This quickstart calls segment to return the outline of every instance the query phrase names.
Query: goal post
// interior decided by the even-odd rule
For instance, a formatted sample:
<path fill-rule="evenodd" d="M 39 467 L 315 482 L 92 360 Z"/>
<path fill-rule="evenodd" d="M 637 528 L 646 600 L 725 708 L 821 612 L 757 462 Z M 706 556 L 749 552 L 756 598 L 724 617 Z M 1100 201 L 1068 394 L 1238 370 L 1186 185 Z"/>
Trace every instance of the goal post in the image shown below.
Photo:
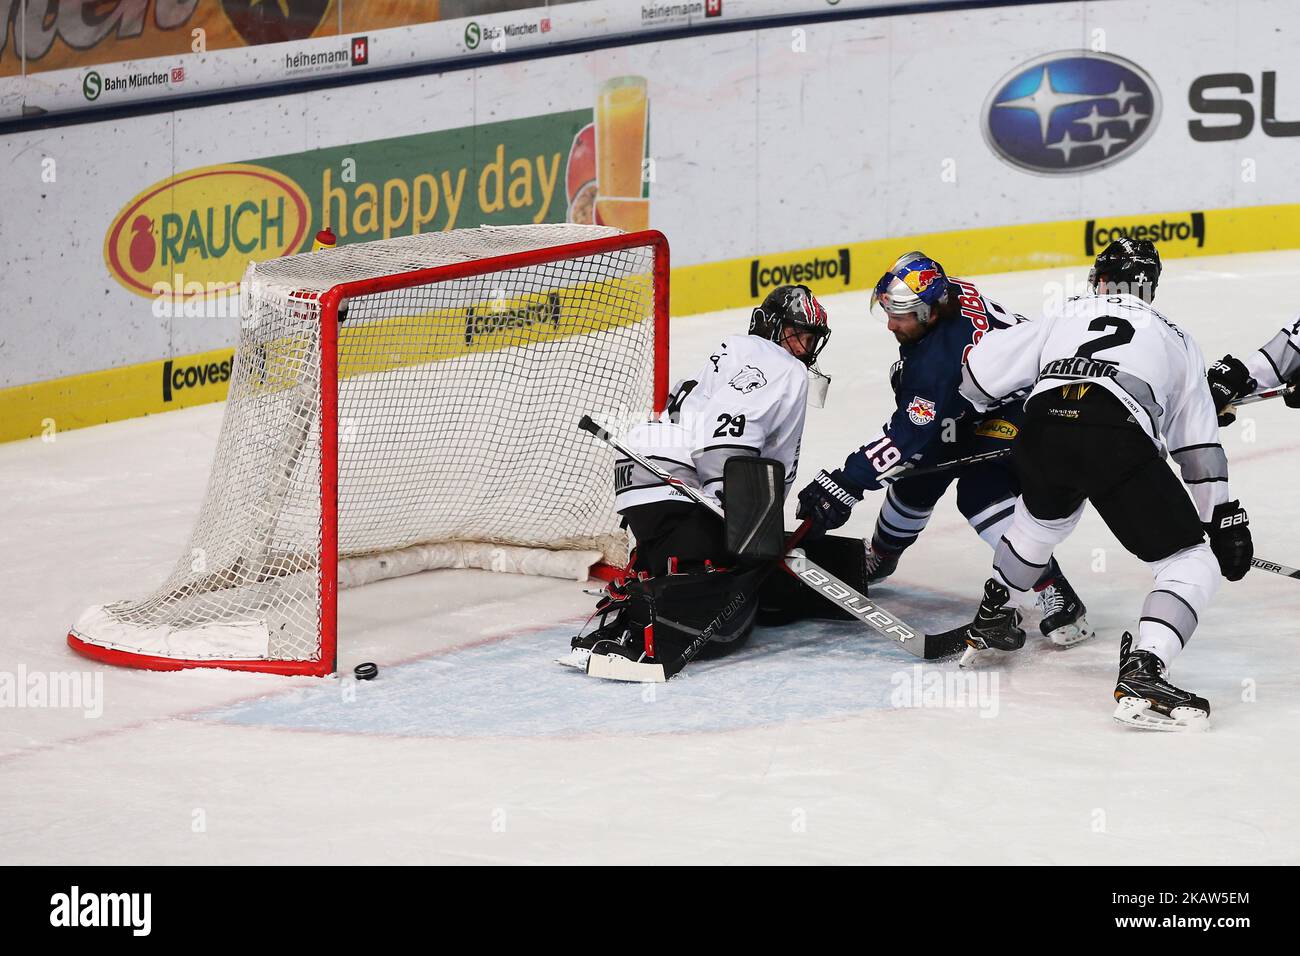
<path fill-rule="evenodd" d="M 88 657 L 120 665 L 166 670 L 199 666 L 321 676 L 336 670 L 339 588 L 436 567 L 471 567 L 582 578 L 593 564 L 622 565 L 628 541 L 613 510 L 612 451 L 578 431 L 577 422 L 587 412 L 630 423 L 662 409 L 667 401 L 669 253 L 663 234 L 574 225 L 472 228 L 357 244 L 250 265 L 243 282 L 240 337 L 208 488 L 188 549 L 164 584 L 146 599 L 93 606 L 70 628 L 69 646 Z"/>

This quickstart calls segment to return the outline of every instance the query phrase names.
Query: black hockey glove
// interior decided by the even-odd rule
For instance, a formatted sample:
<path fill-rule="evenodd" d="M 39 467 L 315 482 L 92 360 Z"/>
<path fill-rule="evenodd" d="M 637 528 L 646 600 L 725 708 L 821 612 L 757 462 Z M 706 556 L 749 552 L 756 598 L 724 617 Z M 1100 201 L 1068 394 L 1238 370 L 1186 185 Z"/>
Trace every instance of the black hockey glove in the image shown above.
<path fill-rule="evenodd" d="M 1239 501 L 1231 501 L 1215 506 L 1211 522 L 1205 525 L 1212 550 L 1219 563 L 1222 575 L 1231 582 L 1242 578 L 1250 568 L 1253 555 L 1253 545 L 1246 511 L 1240 507 Z"/>
<path fill-rule="evenodd" d="M 1292 390 L 1284 394 L 1284 403 L 1291 408 L 1300 408 L 1300 383 L 1291 383 Z"/>
<path fill-rule="evenodd" d="M 1227 354 L 1223 359 L 1213 364 L 1207 372 L 1207 379 L 1218 415 L 1218 422 L 1220 426 L 1232 425 L 1236 418 L 1235 410 L 1229 410 L 1231 405 L 1237 400 L 1254 392 L 1257 386 L 1255 381 L 1243 363 L 1239 359 Z"/>
<path fill-rule="evenodd" d="M 814 537 L 822 535 L 845 524 L 849 518 L 853 507 L 861 500 L 844 487 L 845 477 L 840 468 L 830 472 L 820 471 L 814 480 L 799 492 L 799 505 L 795 516 L 800 519 L 813 521 L 808 533 Z"/>

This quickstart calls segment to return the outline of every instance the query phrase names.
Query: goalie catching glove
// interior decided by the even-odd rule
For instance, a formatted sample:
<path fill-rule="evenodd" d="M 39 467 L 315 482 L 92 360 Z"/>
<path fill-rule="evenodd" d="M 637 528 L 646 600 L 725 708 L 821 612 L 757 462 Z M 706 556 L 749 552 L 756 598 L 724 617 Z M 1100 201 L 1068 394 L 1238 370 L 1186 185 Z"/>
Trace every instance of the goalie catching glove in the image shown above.
<path fill-rule="evenodd" d="M 860 502 L 860 497 L 845 487 L 847 483 L 843 471 L 838 469 L 831 472 L 820 471 L 814 480 L 799 493 L 799 505 L 795 516 L 802 520 L 810 520 L 812 525 L 809 531 L 809 536 L 820 536 L 845 524 L 849 519 L 853 506 Z"/>

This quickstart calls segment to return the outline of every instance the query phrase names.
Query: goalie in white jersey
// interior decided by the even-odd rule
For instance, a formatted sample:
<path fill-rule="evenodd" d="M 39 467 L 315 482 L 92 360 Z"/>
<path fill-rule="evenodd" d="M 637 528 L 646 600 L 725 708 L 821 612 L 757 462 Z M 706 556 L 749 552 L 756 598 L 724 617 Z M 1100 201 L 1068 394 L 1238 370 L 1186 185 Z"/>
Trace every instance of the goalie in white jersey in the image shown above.
<path fill-rule="evenodd" d="M 731 334 L 720 342 L 694 377 L 677 383 L 661 418 L 632 428 L 622 439 L 629 447 L 649 457 L 670 474 L 716 499 L 721 497 L 724 463 L 733 456 L 746 455 L 780 460 L 785 467 L 785 492 L 795 481 L 809 389 L 809 368 L 830 336 L 824 309 L 805 286 L 787 286 L 776 289 L 756 312 L 748 333 Z M 643 506 L 660 502 L 673 504 L 696 520 L 699 509 L 678 492 L 627 459 L 621 459 L 616 474 L 615 509 L 636 525 Z M 636 533 L 639 557 L 638 569 L 658 573 L 662 568 L 644 548 L 651 536 Z M 805 308 L 812 312 L 812 319 L 802 319 Z"/>
<path fill-rule="evenodd" d="M 721 501 L 725 462 L 736 455 L 775 459 L 784 465 L 786 494 L 796 478 L 810 379 L 823 388 L 828 381 L 814 365 L 830 334 L 826 311 L 805 285 L 777 287 L 753 313 L 748 331 L 723 338 L 694 376 L 677 384 L 661 417 L 633 427 L 621 440 L 681 482 Z M 744 598 L 698 656 L 716 656 L 739 647 L 748 638 L 758 610 L 750 577 L 763 569 L 729 568 L 722 521 L 628 458 L 615 462 L 615 506 L 635 540 L 629 584 L 612 587 L 597 609 L 602 622 L 593 632 L 573 638 L 573 651 L 616 655 L 663 664 L 669 678 L 680 666 L 676 661 L 695 635 L 739 595 Z"/>
<path fill-rule="evenodd" d="M 1226 457 L 1218 439 L 1215 406 L 1204 376 L 1204 359 L 1194 340 L 1150 305 L 1160 273 L 1159 257 L 1150 241 L 1118 239 L 1098 257 L 1089 281 L 1095 294 L 1069 299 L 1060 314 L 987 334 L 968 356 L 961 392 L 978 409 L 1027 392 L 1026 417 L 1013 451 L 1023 490 L 1011 525 L 999 543 L 981 607 L 966 636 L 972 649 L 1013 649 L 1025 641 L 1007 589 L 1031 588 L 1052 552 L 1076 526 L 1089 500 L 1124 547 L 1151 567 L 1156 581 L 1143 606 L 1136 637 L 1123 634 L 1115 716 L 1120 722 L 1156 729 L 1198 729 L 1208 724 L 1209 702 L 1166 681 L 1165 671 L 1189 640 L 1222 575 L 1235 581 L 1247 572 L 1253 552 L 1245 512 L 1230 498 Z M 1166 450 L 1181 471 L 1182 486 L 1162 459 Z"/>

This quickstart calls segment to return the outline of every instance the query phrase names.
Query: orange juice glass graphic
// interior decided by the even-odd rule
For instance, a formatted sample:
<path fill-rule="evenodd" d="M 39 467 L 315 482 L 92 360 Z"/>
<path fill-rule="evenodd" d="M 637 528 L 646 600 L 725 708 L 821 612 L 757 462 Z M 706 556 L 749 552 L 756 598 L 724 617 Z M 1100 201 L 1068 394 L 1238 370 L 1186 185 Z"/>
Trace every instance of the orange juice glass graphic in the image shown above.
<path fill-rule="evenodd" d="M 646 150 L 648 103 L 645 78 L 629 76 L 609 80 L 600 86 L 595 113 L 595 139 L 597 167 L 596 221 L 631 232 L 649 228 L 649 200 L 642 197 L 642 165 Z"/>

